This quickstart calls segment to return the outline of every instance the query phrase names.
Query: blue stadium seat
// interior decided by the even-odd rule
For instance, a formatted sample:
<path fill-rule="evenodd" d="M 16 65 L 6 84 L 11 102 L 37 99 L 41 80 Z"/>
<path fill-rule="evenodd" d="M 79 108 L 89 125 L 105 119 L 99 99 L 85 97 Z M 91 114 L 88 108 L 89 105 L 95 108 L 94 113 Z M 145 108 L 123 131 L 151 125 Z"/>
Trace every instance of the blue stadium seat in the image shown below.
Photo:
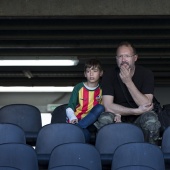
<path fill-rule="evenodd" d="M 66 123 L 66 106 L 69 104 L 63 104 L 55 108 L 53 112 L 51 114 L 51 123 Z"/>
<path fill-rule="evenodd" d="M 61 165 L 63 166 L 58 166 L 48 169 L 49 170 L 90 170 L 86 168 L 81 166 L 71 165 Z"/>
<path fill-rule="evenodd" d="M 64 143 L 75 142 L 80 142 L 85 143 L 85 138 L 82 129 L 75 125 L 66 123 L 58 123 L 54 124 L 49 124 L 42 127 L 38 134 L 37 138 L 36 147 L 36 151 L 38 159 L 39 165 L 43 167 L 48 167 L 48 164 L 51 152 L 54 148 L 55 147 L 59 145 Z"/>
<path fill-rule="evenodd" d="M 95 147 L 97 148 L 101 155 L 102 165 L 111 165 L 113 154 L 116 148 L 121 145 L 125 143 L 134 142 L 144 142 L 144 136 L 142 130 L 138 127 L 132 124 L 124 123 L 116 123 L 114 124 L 109 124 L 104 126 L 98 131 L 96 139 Z"/>
<path fill-rule="evenodd" d="M 22 128 L 14 124 L 6 123 L 0 123 L 0 144 L 7 143 L 21 143 L 26 144 L 26 139 L 25 134 Z"/>
<path fill-rule="evenodd" d="M 19 126 L 23 129 L 25 133 L 26 139 L 27 144 L 33 145 L 34 146 L 36 142 L 37 135 L 42 126 L 41 115 L 39 109 L 34 106 L 26 104 L 11 104 L 5 106 L 0 109 L 0 123 L 10 123 L 15 124 Z"/>
<path fill-rule="evenodd" d="M 129 166 L 144 166 L 152 168 L 156 170 L 165 170 L 165 166 L 164 161 L 163 154 L 160 148 L 156 145 L 155 145 L 148 143 L 143 143 L 145 142 L 140 143 L 136 142 L 137 143 L 128 143 L 120 145 L 115 151 L 113 155 L 112 166 L 112 170 L 117 170 L 124 167 Z"/>
<path fill-rule="evenodd" d="M 6 166 L 0 166 L 0 170 L 21 170 L 19 169 L 14 167 Z"/>
<path fill-rule="evenodd" d="M 49 164 L 49 169 L 56 166 L 70 165 L 77 166 L 81 166 L 86 168 L 90 170 L 102 170 L 100 155 L 96 148 L 93 145 L 85 143 L 79 143 L 75 142 L 73 143 L 68 143 L 59 145 L 54 148 L 51 154 Z"/>
<path fill-rule="evenodd" d="M 5 144 L 0 144 L 0 166 L 8 166 L 20 169 L 21 170 L 38 170 L 38 164 L 37 157 L 35 151 L 30 145 L 15 143 L 9 143 Z"/>
<path fill-rule="evenodd" d="M 161 147 L 162 151 L 164 155 L 164 157 L 166 168 L 170 168 L 170 125 L 168 128 L 167 127 L 163 133 Z"/>

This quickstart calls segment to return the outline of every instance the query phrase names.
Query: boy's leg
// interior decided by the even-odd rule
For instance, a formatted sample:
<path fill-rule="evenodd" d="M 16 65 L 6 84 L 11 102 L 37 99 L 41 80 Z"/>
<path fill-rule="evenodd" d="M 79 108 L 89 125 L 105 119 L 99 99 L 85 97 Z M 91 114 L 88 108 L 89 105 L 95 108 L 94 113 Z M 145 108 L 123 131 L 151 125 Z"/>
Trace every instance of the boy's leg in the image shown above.
<path fill-rule="evenodd" d="M 78 122 L 78 125 L 82 128 L 86 128 L 92 124 L 96 121 L 97 121 L 97 120 L 101 113 L 105 111 L 105 109 L 103 105 L 99 104 L 98 104 L 92 108 L 88 115 L 83 118 L 83 119 Z"/>
<path fill-rule="evenodd" d="M 88 129 L 84 128 L 82 128 L 85 138 L 86 143 L 90 143 L 91 135 L 91 134 Z"/>

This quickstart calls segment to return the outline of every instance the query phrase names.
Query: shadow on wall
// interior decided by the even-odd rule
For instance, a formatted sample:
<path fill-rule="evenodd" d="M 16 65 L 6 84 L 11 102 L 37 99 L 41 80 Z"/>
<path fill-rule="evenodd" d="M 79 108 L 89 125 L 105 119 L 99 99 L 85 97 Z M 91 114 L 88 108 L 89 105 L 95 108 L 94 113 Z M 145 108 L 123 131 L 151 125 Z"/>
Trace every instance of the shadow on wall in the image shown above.
<path fill-rule="evenodd" d="M 154 91 L 155 95 L 155 96 L 157 99 L 161 104 L 161 105 L 170 104 L 170 87 L 155 87 L 155 93 Z"/>

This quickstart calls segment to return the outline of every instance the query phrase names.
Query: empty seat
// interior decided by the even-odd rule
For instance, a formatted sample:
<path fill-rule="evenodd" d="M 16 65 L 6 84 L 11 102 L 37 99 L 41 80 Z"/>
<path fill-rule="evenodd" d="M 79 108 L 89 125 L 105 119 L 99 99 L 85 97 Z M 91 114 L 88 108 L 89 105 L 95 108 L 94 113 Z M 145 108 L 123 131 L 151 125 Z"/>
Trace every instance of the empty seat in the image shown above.
<path fill-rule="evenodd" d="M 0 170 L 21 170 L 19 169 L 14 167 L 6 166 L 0 166 Z"/>
<path fill-rule="evenodd" d="M 68 165 L 64 165 L 62 166 L 57 166 L 53 168 L 47 169 L 50 170 L 90 170 L 86 168 L 81 166 Z"/>
<path fill-rule="evenodd" d="M 0 144 L 0 166 L 8 166 L 20 169 L 21 170 L 38 170 L 38 164 L 37 157 L 35 151 L 30 145 L 15 143 L 10 143 L 6 144 Z"/>
<path fill-rule="evenodd" d="M 66 106 L 69 104 L 63 104 L 55 108 L 51 114 L 52 115 L 51 118 L 51 123 L 66 123 Z"/>
<path fill-rule="evenodd" d="M 102 169 L 101 165 L 101 161 L 99 152 L 97 150 L 93 145 L 85 143 L 69 143 L 65 144 L 62 144 L 54 148 L 51 154 L 49 164 L 49 169 L 54 167 L 57 166 L 61 166 L 66 165 L 71 166 L 69 165 L 77 166 L 81 166 L 86 168 L 90 170 L 100 170 Z"/>
<path fill-rule="evenodd" d="M 85 138 L 82 129 L 75 125 L 66 123 L 57 123 L 55 124 L 49 124 L 42 127 L 37 137 L 36 147 L 36 151 L 38 159 L 39 165 L 46 167 L 48 164 L 51 152 L 54 148 L 56 146 L 64 143 L 75 142 L 80 142 L 85 143 Z"/>
<path fill-rule="evenodd" d="M 14 124 L 4 123 L 0 123 L 0 144 L 7 143 L 22 143 L 26 144 L 26 141 L 25 134 L 22 128 Z"/>
<path fill-rule="evenodd" d="M 156 169 L 146 166 L 144 166 L 140 165 L 142 166 L 130 165 L 132 166 L 127 166 L 116 169 L 119 170 L 154 170 Z"/>
<path fill-rule="evenodd" d="M 121 145 L 125 143 L 134 142 L 144 142 L 144 136 L 142 130 L 138 127 L 132 124 L 124 123 L 117 123 L 115 124 L 109 124 L 104 126 L 99 130 L 97 134 L 96 141 L 95 145 L 101 155 L 102 165 L 111 165 L 113 154 L 116 148 Z"/>
<path fill-rule="evenodd" d="M 37 135 L 42 126 L 41 115 L 39 109 L 34 106 L 26 104 L 10 104 L 12 105 L 7 105 L 1 108 L 0 111 L 0 123 L 10 123 L 15 124 L 19 126 L 24 130 L 26 138 L 26 142 L 31 145 L 35 145 L 36 141 Z"/>
<path fill-rule="evenodd" d="M 165 163 L 167 168 L 170 168 L 170 127 L 166 128 L 164 132 L 162 137 L 162 141 L 161 148 L 164 155 L 164 157 Z"/>
<path fill-rule="evenodd" d="M 165 166 L 164 161 L 163 154 L 160 148 L 156 145 L 155 145 L 148 143 L 143 143 L 145 142 L 140 143 L 136 142 L 138 143 L 128 143 L 120 145 L 115 151 L 113 155 L 112 166 L 112 170 L 117 170 L 124 167 L 129 166 L 146 166 L 152 168 L 156 170 L 165 170 Z"/>

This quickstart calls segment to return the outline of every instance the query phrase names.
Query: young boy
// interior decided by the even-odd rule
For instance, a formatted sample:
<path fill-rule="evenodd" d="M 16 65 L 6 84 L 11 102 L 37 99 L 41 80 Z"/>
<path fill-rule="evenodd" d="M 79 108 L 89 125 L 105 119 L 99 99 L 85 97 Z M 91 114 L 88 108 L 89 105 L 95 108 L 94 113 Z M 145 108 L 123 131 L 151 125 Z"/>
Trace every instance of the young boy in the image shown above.
<path fill-rule="evenodd" d="M 84 74 L 87 80 L 86 82 L 82 82 L 76 85 L 74 88 L 66 110 L 66 114 L 69 120 L 69 123 L 76 124 L 83 129 L 84 135 L 85 133 L 86 142 L 90 142 L 90 133 L 88 129 L 88 127 L 94 123 L 98 118 L 103 111 L 105 110 L 103 105 L 101 105 L 102 97 L 102 91 L 101 87 L 99 83 L 99 80 L 103 73 L 102 66 L 101 68 L 101 64 L 98 60 L 94 59 L 90 59 L 85 65 L 84 70 Z"/>

